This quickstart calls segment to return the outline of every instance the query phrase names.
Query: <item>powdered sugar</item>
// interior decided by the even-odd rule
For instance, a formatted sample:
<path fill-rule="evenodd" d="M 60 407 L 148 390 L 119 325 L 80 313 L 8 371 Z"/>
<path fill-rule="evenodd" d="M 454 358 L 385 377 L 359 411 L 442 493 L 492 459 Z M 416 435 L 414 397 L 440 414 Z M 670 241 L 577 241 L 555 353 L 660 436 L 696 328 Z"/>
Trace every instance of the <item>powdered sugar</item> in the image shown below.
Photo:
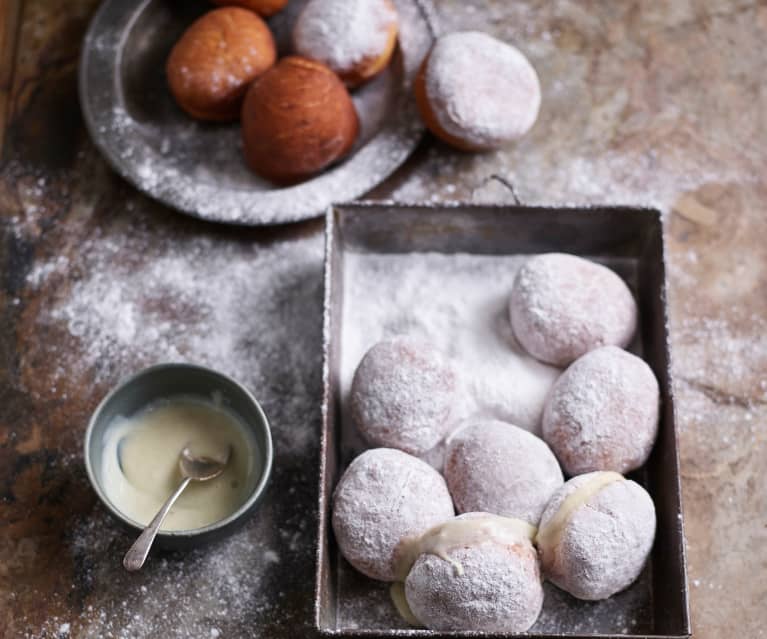
<path fill-rule="evenodd" d="M 535 70 L 519 50 L 484 33 L 471 31 L 450 34 L 439 39 L 429 55 L 425 78 L 428 100 L 440 126 L 450 134 L 479 149 L 496 148 L 523 135 L 532 127 L 537 117 L 541 100 L 540 86 Z"/>
<path fill-rule="evenodd" d="M 335 71 L 342 74 L 351 70 L 362 61 L 380 56 L 386 48 L 391 27 L 397 23 L 397 13 L 389 0 L 310 0 L 298 18 L 293 34 L 295 49 L 299 54 L 323 62 Z"/>
<path fill-rule="evenodd" d="M 353 461 L 338 484 L 334 496 L 332 523 L 339 547 L 345 558 L 364 574 L 377 579 L 391 581 L 395 579 L 395 549 L 404 536 L 417 535 L 453 516 L 453 504 L 444 479 L 426 463 L 398 450 L 379 448 L 366 451 Z"/>
<path fill-rule="evenodd" d="M 345 257 L 342 357 L 340 378 L 342 397 L 347 398 L 355 369 L 367 349 L 382 338 L 404 334 L 431 342 L 454 359 L 467 391 L 454 398 L 456 417 L 483 416 L 505 420 L 530 430 L 538 431 L 545 398 L 559 371 L 524 354 L 512 338 L 507 313 L 508 298 L 516 271 L 526 258 L 519 256 L 491 256 L 460 254 L 413 253 L 401 255 L 364 254 L 346 252 Z M 345 420 L 345 430 L 353 430 L 353 423 Z"/>
<path fill-rule="evenodd" d="M 546 405 L 543 421 L 543 435 L 556 454 L 565 471 L 571 475 L 600 470 L 609 470 L 625 473 L 640 467 L 646 461 L 657 436 L 659 413 L 659 385 L 650 367 L 640 358 L 614 346 L 607 346 L 589 352 L 571 365 L 555 383 Z"/>
<path fill-rule="evenodd" d="M 155 250 L 148 260 L 139 255 L 147 249 L 139 235 L 123 238 L 123 255 L 136 252 L 133 260 L 113 261 L 117 245 L 87 240 L 80 248 L 82 257 L 76 266 L 85 274 L 37 320 L 49 326 L 63 326 L 70 335 L 71 353 L 61 360 L 54 379 L 63 387 L 87 374 L 96 385 L 113 378 L 113 370 L 129 371 L 161 361 L 192 361 L 222 369 L 256 390 L 275 384 L 275 371 L 289 369 L 289 359 L 301 360 L 295 349 L 287 355 L 278 347 L 280 338 L 294 339 L 291 322 L 272 323 L 270 317 L 288 302 L 289 291 L 309 285 L 306 295 L 319 295 L 319 281 L 303 279 L 307 269 L 320 267 L 321 245 L 316 239 L 273 245 L 271 253 L 260 253 L 256 247 L 217 241 L 206 235 L 191 239 L 175 238 L 176 246 Z M 319 335 L 320 317 L 294 315 L 304 336 Z M 46 284 L 42 272 L 54 277 L 62 257 L 40 266 L 30 277 L 30 283 Z M 305 364 L 293 368 L 294 397 L 302 393 Z M 291 447 L 307 444 L 298 431 L 293 436 Z M 281 406 L 293 400 L 281 398 Z"/>
<path fill-rule="evenodd" d="M 243 636 L 249 632 L 285 636 L 308 623 L 311 595 L 305 595 L 306 577 L 314 567 L 313 541 L 315 513 L 305 505 L 316 496 L 317 433 L 321 390 L 321 296 L 322 237 L 291 232 L 260 240 L 251 234 L 185 224 L 169 214 L 131 209 L 135 196 L 130 196 L 127 214 L 95 222 L 97 214 L 85 209 L 81 218 L 70 217 L 66 232 L 78 238 L 75 247 L 61 241 L 60 252 L 38 262 L 28 277 L 26 307 L 39 302 L 25 327 L 21 369 L 41 371 L 33 362 L 44 356 L 52 360 L 39 375 L 23 376 L 21 382 L 34 400 L 53 407 L 69 396 L 73 412 L 70 432 L 64 441 L 71 454 L 57 452 L 50 464 L 59 463 L 66 468 L 55 470 L 77 487 L 67 489 L 75 504 L 66 523 L 67 535 L 60 540 L 62 571 L 77 589 L 49 594 L 51 615 L 45 625 L 29 625 L 31 637 L 52 636 L 68 622 L 71 637 L 170 637 Z M 122 531 L 101 506 L 87 508 L 89 491 L 82 464 L 81 446 L 69 445 L 81 438 L 88 412 L 119 378 L 152 363 L 179 359 L 206 364 L 235 377 L 255 393 L 269 418 L 275 445 L 275 461 L 271 482 L 252 519 L 239 531 L 215 545 L 185 553 L 152 555 L 141 574 L 126 574 L 119 561 L 134 537 Z M 63 607 L 58 599 L 74 596 L 77 600 Z M 56 617 L 55 611 L 67 608 L 71 616 Z M 24 627 L 25 619 L 18 617 L 16 629 Z"/>
<path fill-rule="evenodd" d="M 556 459 L 551 451 L 543 441 L 527 432 L 510 424 L 497 421 L 473 422 L 453 435 L 448 444 L 444 473 L 458 512 L 482 511 L 523 520 L 535 526 L 551 496 L 563 483 L 564 479 Z"/>
<path fill-rule="evenodd" d="M 640 485 L 628 480 L 608 484 L 572 513 L 559 538 L 559 547 L 543 548 L 544 572 L 551 581 L 578 597 L 586 599 L 603 599 L 627 587 L 638 577 L 646 562 L 654 541 L 656 523 L 654 506 L 651 498 Z M 566 497 L 592 478 L 593 473 L 572 478 L 554 496 L 544 512 L 541 522 L 542 526 L 553 517 Z"/>

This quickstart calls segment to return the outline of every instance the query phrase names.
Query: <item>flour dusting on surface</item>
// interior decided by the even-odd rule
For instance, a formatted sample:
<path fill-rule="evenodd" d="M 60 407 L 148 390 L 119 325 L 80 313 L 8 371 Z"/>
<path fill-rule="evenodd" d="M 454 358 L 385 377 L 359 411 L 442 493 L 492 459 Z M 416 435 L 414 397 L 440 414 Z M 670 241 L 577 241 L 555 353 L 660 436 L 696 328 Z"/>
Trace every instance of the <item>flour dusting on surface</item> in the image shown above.
<path fill-rule="evenodd" d="M 30 341 L 21 352 L 30 361 L 45 355 L 56 363 L 48 365 L 48 385 L 33 377 L 24 378 L 26 390 L 40 402 L 54 403 L 67 396 L 94 405 L 120 378 L 151 364 L 167 361 L 187 361 L 207 365 L 237 378 L 258 397 L 270 421 L 275 448 L 273 476 L 252 518 L 237 533 L 215 544 L 183 553 L 153 553 L 142 572 L 128 575 L 119 562 L 135 535 L 123 531 L 100 505 L 70 515 L 63 562 L 72 566 L 72 578 L 85 595 L 78 613 L 66 619 L 51 615 L 44 626 L 28 636 L 147 637 L 247 636 L 247 627 L 259 628 L 269 637 L 309 622 L 308 597 L 297 597 L 313 568 L 314 514 L 304 506 L 316 490 L 321 354 L 322 239 L 316 234 L 283 240 L 257 241 L 212 232 L 172 231 L 140 218 L 129 228 L 96 231 L 72 253 L 37 262 L 27 277 L 26 287 L 47 301 L 32 320 Z M 79 446 L 76 454 L 59 455 L 55 461 L 88 492 Z M 81 438 L 88 417 L 85 413 L 72 427 L 72 437 Z M 107 591 L 124 594 L 104 600 L 97 594 Z M 58 345 L 44 343 L 54 334 Z"/>

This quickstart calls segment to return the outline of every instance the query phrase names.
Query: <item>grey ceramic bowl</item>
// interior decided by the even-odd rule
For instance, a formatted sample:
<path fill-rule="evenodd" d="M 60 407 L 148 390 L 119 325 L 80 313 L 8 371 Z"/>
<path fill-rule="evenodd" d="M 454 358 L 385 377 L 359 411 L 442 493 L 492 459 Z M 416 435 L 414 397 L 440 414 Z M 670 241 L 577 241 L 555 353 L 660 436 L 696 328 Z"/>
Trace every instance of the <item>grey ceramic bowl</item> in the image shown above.
<path fill-rule="evenodd" d="M 227 376 L 202 366 L 179 363 L 168 363 L 147 368 L 120 382 L 101 402 L 91 417 L 85 434 L 84 454 L 87 473 L 94 490 L 106 507 L 121 523 L 138 533 L 144 526 L 125 515 L 110 501 L 103 488 L 101 474 L 104 433 L 116 416 L 130 416 L 155 401 L 179 395 L 209 398 L 216 392 L 220 395 L 225 406 L 239 416 L 245 426 L 250 429 L 255 439 L 257 453 L 263 458 L 254 467 L 261 467 L 260 477 L 255 478 L 252 491 L 244 503 L 228 517 L 206 526 L 190 530 L 159 532 L 155 544 L 162 548 L 175 549 L 186 548 L 218 539 L 228 534 L 246 519 L 253 512 L 270 476 L 273 456 L 271 436 L 267 418 L 254 396 L 240 384 Z"/>

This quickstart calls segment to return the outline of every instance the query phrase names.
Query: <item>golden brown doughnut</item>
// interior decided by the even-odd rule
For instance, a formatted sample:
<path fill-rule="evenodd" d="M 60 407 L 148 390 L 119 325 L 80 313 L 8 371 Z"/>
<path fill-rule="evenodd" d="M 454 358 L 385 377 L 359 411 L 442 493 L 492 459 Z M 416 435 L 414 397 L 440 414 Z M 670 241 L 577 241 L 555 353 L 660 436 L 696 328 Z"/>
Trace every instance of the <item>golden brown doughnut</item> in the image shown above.
<path fill-rule="evenodd" d="M 349 87 L 356 87 L 375 76 L 388 65 L 396 45 L 398 30 L 397 12 L 391 0 L 310 0 L 300 14 L 293 31 L 294 48 L 299 55 L 322 62 L 334 70 Z"/>
<path fill-rule="evenodd" d="M 245 157 L 251 168 L 260 175 L 278 183 L 293 183 L 320 171 L 349 152 L 357 136 L 359 125 L 356 111 L 346 87 L 330 69 L 321 63 L 296 56 L 290 56 L 280 60 L 278 64 L 258 78 L 248 90 L 242 109 L 242 128 Z"/>
<path fill-rule="evenodd" d="M 248 86 L 253 80 L 273 65 L 276 59 L 276 47 L 271 33 L 263 20 L 251 11 L 236 7 L 227 7 L 213 10 L 196 20 L 184 33 L 173 48 L 167 61 L 166 70 L 170 90 L 180 107 L 193 117 L 204 120 L 223 121 L 236 119 L 239 114 L 242 101 Z"/>
<path fill-rule="evenodd" d="M 263 17 L 269 17 L 281 11 L 287 4 L 289 0 L 212 0 L 213 3 L 222 6 L 239 6 L 257 13 Z"/>

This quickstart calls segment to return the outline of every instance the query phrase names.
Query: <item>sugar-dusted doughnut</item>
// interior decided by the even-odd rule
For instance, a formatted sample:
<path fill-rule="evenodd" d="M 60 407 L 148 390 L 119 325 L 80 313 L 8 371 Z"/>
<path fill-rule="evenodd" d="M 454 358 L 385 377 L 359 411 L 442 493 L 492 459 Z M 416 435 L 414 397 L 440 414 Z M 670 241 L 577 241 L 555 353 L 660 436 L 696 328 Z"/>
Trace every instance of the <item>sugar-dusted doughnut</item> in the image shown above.
<path fill-rule="evenodd" d="M 445 477 L 458 512 L 482 511 L 520 519 L 536 526 L 545 507 L 552 495 L 564 482 L 562 472 L 554 455 L 544 441 L 529 432 L 511 424 L 494 420 L 472 422 L 452 435 L 448 442 L 444 468 Z"/>
<path fill-rule="evenodd" d="M 524 135 L 534 124 L 540 107 L 541 93 L 537 74 L 525 56 L 516 48 L 481 32 L 468 31 L 452 33 L 439 38 L 424 61 L 415 82 L 415 94 L 420 113 L 427 127 L 438 137 L 459 149 L 477 151 L 496 149 Z"/>
<path fill-rule="evenodd" d="M 542 607 L 543 593 L 537 552 L 530 541 L 535 529 L 522 522 L 485 513 L 469 513 L 441 524 L 425 534 L 418 542 L 414 562 L 405 579 L 405 597 L 412 616 L 429 629 L 441 631 L 469 631 L 511 633 L 524 632 L 534 624 Z"/>
<path fill-rule="evenodd" d="M 298 54 L 324 63 L 337 73 L 348 86 L 356 87 L 379 73 L 388 65 L 396 44 L 398 29 L 397 12 L 391 0 L 309 0 L 297 19 L 293 33 L 294 48 Z"/>
<path fill-rule="evenodd" d="M 655 509 L 650 495 L 638 484 L 612 472 L 595 472 L 574 477 L 555 493 L 543 514 L 536 539 L 540 554 L 544 576 L 560 588 L 581 599 L 592 600 L 604 599 L 624 589 L 636 580 L 645 565 L 653 544 L 656 527 Z"/>
<path fill-rule="evenodd" d="M 606 346 L 589 352 L 570 365 L 553 386 L 545 406 L 542 426 L 543 438 L 553 450 L 567 474 L 575 475 L 598 470 L 611 470 L 624 474 L 643 465 L 651 451 L 657 435 L 659 415 L 659 385 L 651 368 L 640 358 L 614 346 Z"/>
<path fill-rule="evenodd" d="M 443 477 L 427 463 L 398 450 L 380 448 L 367 450 L 352 461 L 336 487 L 333 499 L 332 525 L 338 545 L 344 557 L 358 570 L 371 578 L 387 581 L 396 579 L 395 550 L 404 538 L 419 535 L 431 527 L 451 518 L 454 513 L 452 501 Z"/>
<path fill-rule="evenodd" d="M 247 93 L 242 110 L 242 131 L 245 157 L 250 167 L 258 174 L 277 183 L 293 183 L 317 173 L 348 153 L 352 147 L 358 134 L 359 124 L 354 105 L 344 85 L 330 69 L 321 63 L 295 56 L 282 59 L 253 83 Z"/>
<path fill-rule="evenodd" d="M 533 257 L 520 268 L 514 282 L 510 303 L 510 318 L 514 333 L 520 343 L 531 355 L 544 362 L 563 367 L 594 348 L 607 345 L 626 347 L 634 334 L 637 324 L 637 305 L 626 283 L 609 268 L 573 255 L 558 253 L 549 253 Z"/>
<path fill-rule="evenodd" d="M 170 90 L 179 106 L 191 116 L 203 120 L 224 121 L 237 119 L 248 86 L 253 80 L 273 65 L 276 59 L 276 50 L 273 37 L 263 20 L 251 11 L 237 7 L 224 7 L 206 13 L 190 26 L 174 46 L 166 63 L 166 74 Z"/>
<path fill-rule="evenodd" d="M 452 419 L 459 382 L 457 373 L 451 361 L 429 342 L 405 336 L 399 336 L 376 343 L 365 355 L 354 374 L 350 393 L 351 415 L 358 429 L 365 439 L 373 445 L 396 448 L 415 455 L 424 453 L 435 447 L 455 426 Z"/>

